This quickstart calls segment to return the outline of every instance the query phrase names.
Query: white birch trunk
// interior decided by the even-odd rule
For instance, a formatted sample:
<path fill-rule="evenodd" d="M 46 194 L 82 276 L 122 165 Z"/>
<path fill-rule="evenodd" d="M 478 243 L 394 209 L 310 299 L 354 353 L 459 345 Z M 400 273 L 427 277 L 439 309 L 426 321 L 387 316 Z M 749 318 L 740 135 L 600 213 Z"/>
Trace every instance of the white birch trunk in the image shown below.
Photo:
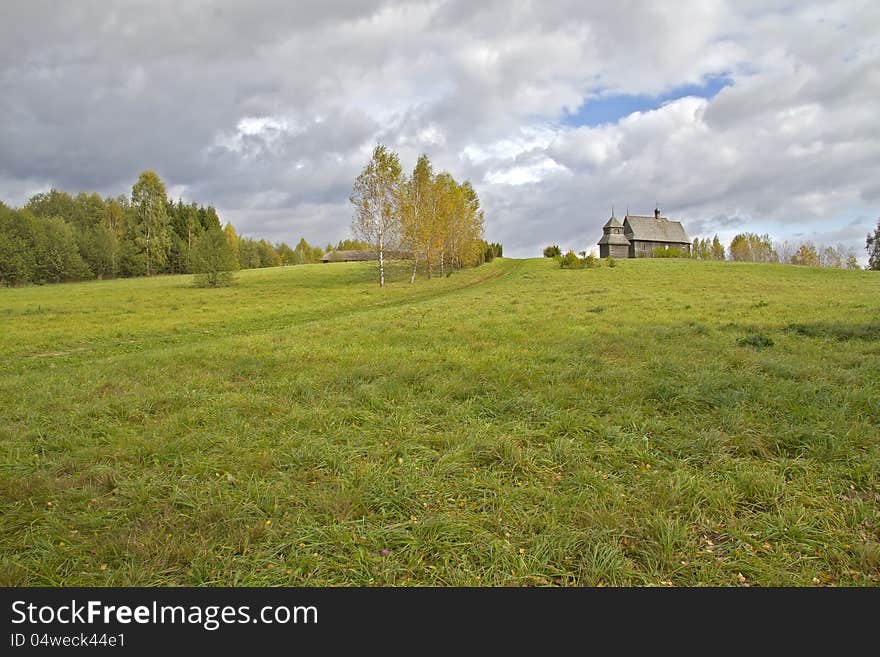
<path fill-rule="evenodd" d="M 380 287 L 384 287 L 385 280 L 384 275 L 384 245 L 380 242 L 378 255 L 379 255 Z"/>

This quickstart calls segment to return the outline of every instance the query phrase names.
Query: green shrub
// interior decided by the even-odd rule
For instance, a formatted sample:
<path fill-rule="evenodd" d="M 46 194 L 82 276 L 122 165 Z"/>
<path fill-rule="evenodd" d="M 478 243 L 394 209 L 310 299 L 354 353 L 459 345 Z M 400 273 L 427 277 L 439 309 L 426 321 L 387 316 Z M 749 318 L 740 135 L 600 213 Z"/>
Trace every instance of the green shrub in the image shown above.
<path fill-rule="evenodd" d="M 229 286 L 233 281 L 233 272 L 236 264 L 234 255 L 223 232 L 218 228 L 212 228 L 205 232 L 197 241 L 190 255 L 190 268 L 196 275 L 194 280 L 196 287 L 216 287 Z"/>
<path fill-rule="evenodd" d="M 652 251 L 652 257 L 659 258 L 678 258 L 682 256 L 682 252 L 680 249 L 668 247 L 661 248 L 654 248 Z"/>
<path fill-rule="evenodd" d="M 617 262 L 613 257 L 609 256 L 605 259 L 607 263 L 610 268 L 613 268 L 617 266 Z"/>
<path fill-rule="evenodd" d="M 574 251 L 569 250 L 564 256 L 558 257 L 561 268 L 576 269 L 581 269 L 585 267 L 585 260 L 578 257 Z"/>
<path fill-rule="evenodd" d="M 547 258 L 552 258 L 561 256 L 561 248 L 557 245 L 552 245 L 544 248 L 543 252 L 543 256 Z"/>
<path fill-rule="evenodd" d="M 761 334 L 752 334 L 754 335 L 745 336 L 738 339 L 737 344 L 740 346 L 748 346 L 759 350 L 773 346 L 774 344 L 773 340 L 770 338 Z"/>
<path fill-rule="evenodd" d="M 574 269 L 595 268 L 600 266 L 600 260 L 594 255 L 583 252 L 579 255 L 570 249 L 566 254 L 555 258 L 559 263 L 561 268 Z"/>

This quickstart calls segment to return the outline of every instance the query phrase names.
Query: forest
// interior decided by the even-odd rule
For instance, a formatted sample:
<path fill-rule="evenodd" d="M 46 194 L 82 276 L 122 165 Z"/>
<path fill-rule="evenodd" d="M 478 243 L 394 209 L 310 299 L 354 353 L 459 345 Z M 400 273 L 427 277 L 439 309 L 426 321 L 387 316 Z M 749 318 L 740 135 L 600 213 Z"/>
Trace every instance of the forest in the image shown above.
<path fill-rule="evenodd" d="M 703 260 L 730 260 L 736 262 L 776 263 L 816 267 L 860 269 L 859 263 L 854 249 L 843 245 L 817 245 L 810 241 L 795 243 L 789 241 L 773 242 L 769 234 L 760 234 L 746 232 L 735 235 L 726 250 L 720 241 L 717 234 L 710 240 L 706 238 L 695 238 L 691 250 L 691 258 Z"/>
<path fill-rule="evenodd" d="M 294 246 L 239 235 L 231 223 L 224 223 L 213 206 L 170 199 L 163 180 L 152 170 L 141 173 L 129 196 L 103 197 L 96 193 L 70 193 L 55 189 L 32 196 L 20 209 L 0 203 L 0 285 L 8 286 L 168 274 L 208 273 L 211 287 L 221 283 L 216 276 L 233 270 L 316 263 L 329 250 L 373 250 L 379 254 L 384 284 L 383 253 L 395 248 L 412 260 L 411 283 L 420 264 L 430 278 L 435 270 L 441 275 L 461 267 L 486 262 L 502 254 L 502 246 L 483 241 L 483 215 L 477 196 L 469 182 L 459 184 L 449 173 L 434 174 L 427 156 L 421 156 L 411 178 L 403 177 L 397 156 L 380 145 L 354 186 L 355 219 L 352 227 L 357 239 L 347 238 L 321 248 L 302 239 Z"/>
<path fill-rule="evenodd" d="M 168 199 L 164 183 L 154 171 L 144 171 L 134 185 L 130 196 L 103 197 L 96 193 L 81 192 L 74 195 L 55 189 L 34 195 L 19 209 L 0 202 L 0 285 L 12 286 L 147 275 L 193 273 L 196 266 L 199 240 L 213 232 L 222 232 L 231 253 L 233 270 L 319 262 L 325 250 L 302 239 L 293 248 L 285 242 L 277 243 L 238 235 L 230 222 L 224 225 L 213 206 Z M 335 248 L 365 248 L 364 243 L 345 239 Z"/>

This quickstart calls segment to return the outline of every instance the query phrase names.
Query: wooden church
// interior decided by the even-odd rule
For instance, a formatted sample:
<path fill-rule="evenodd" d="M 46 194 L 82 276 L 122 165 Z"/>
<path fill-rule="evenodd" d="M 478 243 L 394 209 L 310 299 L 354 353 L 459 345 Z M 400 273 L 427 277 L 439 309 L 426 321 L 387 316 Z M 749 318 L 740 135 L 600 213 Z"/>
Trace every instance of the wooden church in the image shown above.
<path fill-rule="evenodd" d="M 614 211 L 603 227 L 603 237 L 598 241 L 600 257 L 627 258 L 652 257 L 655 248 L 669 248 L 678 249 L 684 255 L 690 255 L 691 242 L 680 222 L 661 216 L 659 208 L 654 211 L 654 217 L 626 214 L 622 223 L 614 216 Z"/>

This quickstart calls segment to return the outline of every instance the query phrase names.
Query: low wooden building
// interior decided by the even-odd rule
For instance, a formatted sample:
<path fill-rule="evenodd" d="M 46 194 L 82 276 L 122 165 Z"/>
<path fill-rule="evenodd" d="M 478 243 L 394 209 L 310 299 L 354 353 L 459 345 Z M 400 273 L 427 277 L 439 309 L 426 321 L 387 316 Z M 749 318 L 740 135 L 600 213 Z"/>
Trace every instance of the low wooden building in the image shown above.
<path fill-rule="evenodd" d="M 363 261 L 378 260 L 378 255 L 376 252 L 367 250 L 334 250 L 326 253 L 320 260 L 325 263 L 332 262 L 340 262 Z"/>
<path fill-rule="evenodd" d="M 373 261 L 378 261 L 378 252 L 370 250 L 333 250 L 325 254 L 320 260 L 325 263 L 334 262 Z M 410 257 L 410 253 L 405 251 L 395 250 L 386 250 L 384 253 L 384 260 L 396 260 L 405 259 Z"/>
<path fill-rule="evenodd" d="M 662 248 L 678 249 L 684 255 L 690 255 L 691 242 L 680 222 L 661 216 L 659 209 L 655 209 L 653 217 L 627 214 L 622 223 L 615 217 L 613 211 L 611 217 L 603 227 L 603 235 L 598 244 L 601 257 L 627 258 L 652 257 L 655 249 Z"/>

